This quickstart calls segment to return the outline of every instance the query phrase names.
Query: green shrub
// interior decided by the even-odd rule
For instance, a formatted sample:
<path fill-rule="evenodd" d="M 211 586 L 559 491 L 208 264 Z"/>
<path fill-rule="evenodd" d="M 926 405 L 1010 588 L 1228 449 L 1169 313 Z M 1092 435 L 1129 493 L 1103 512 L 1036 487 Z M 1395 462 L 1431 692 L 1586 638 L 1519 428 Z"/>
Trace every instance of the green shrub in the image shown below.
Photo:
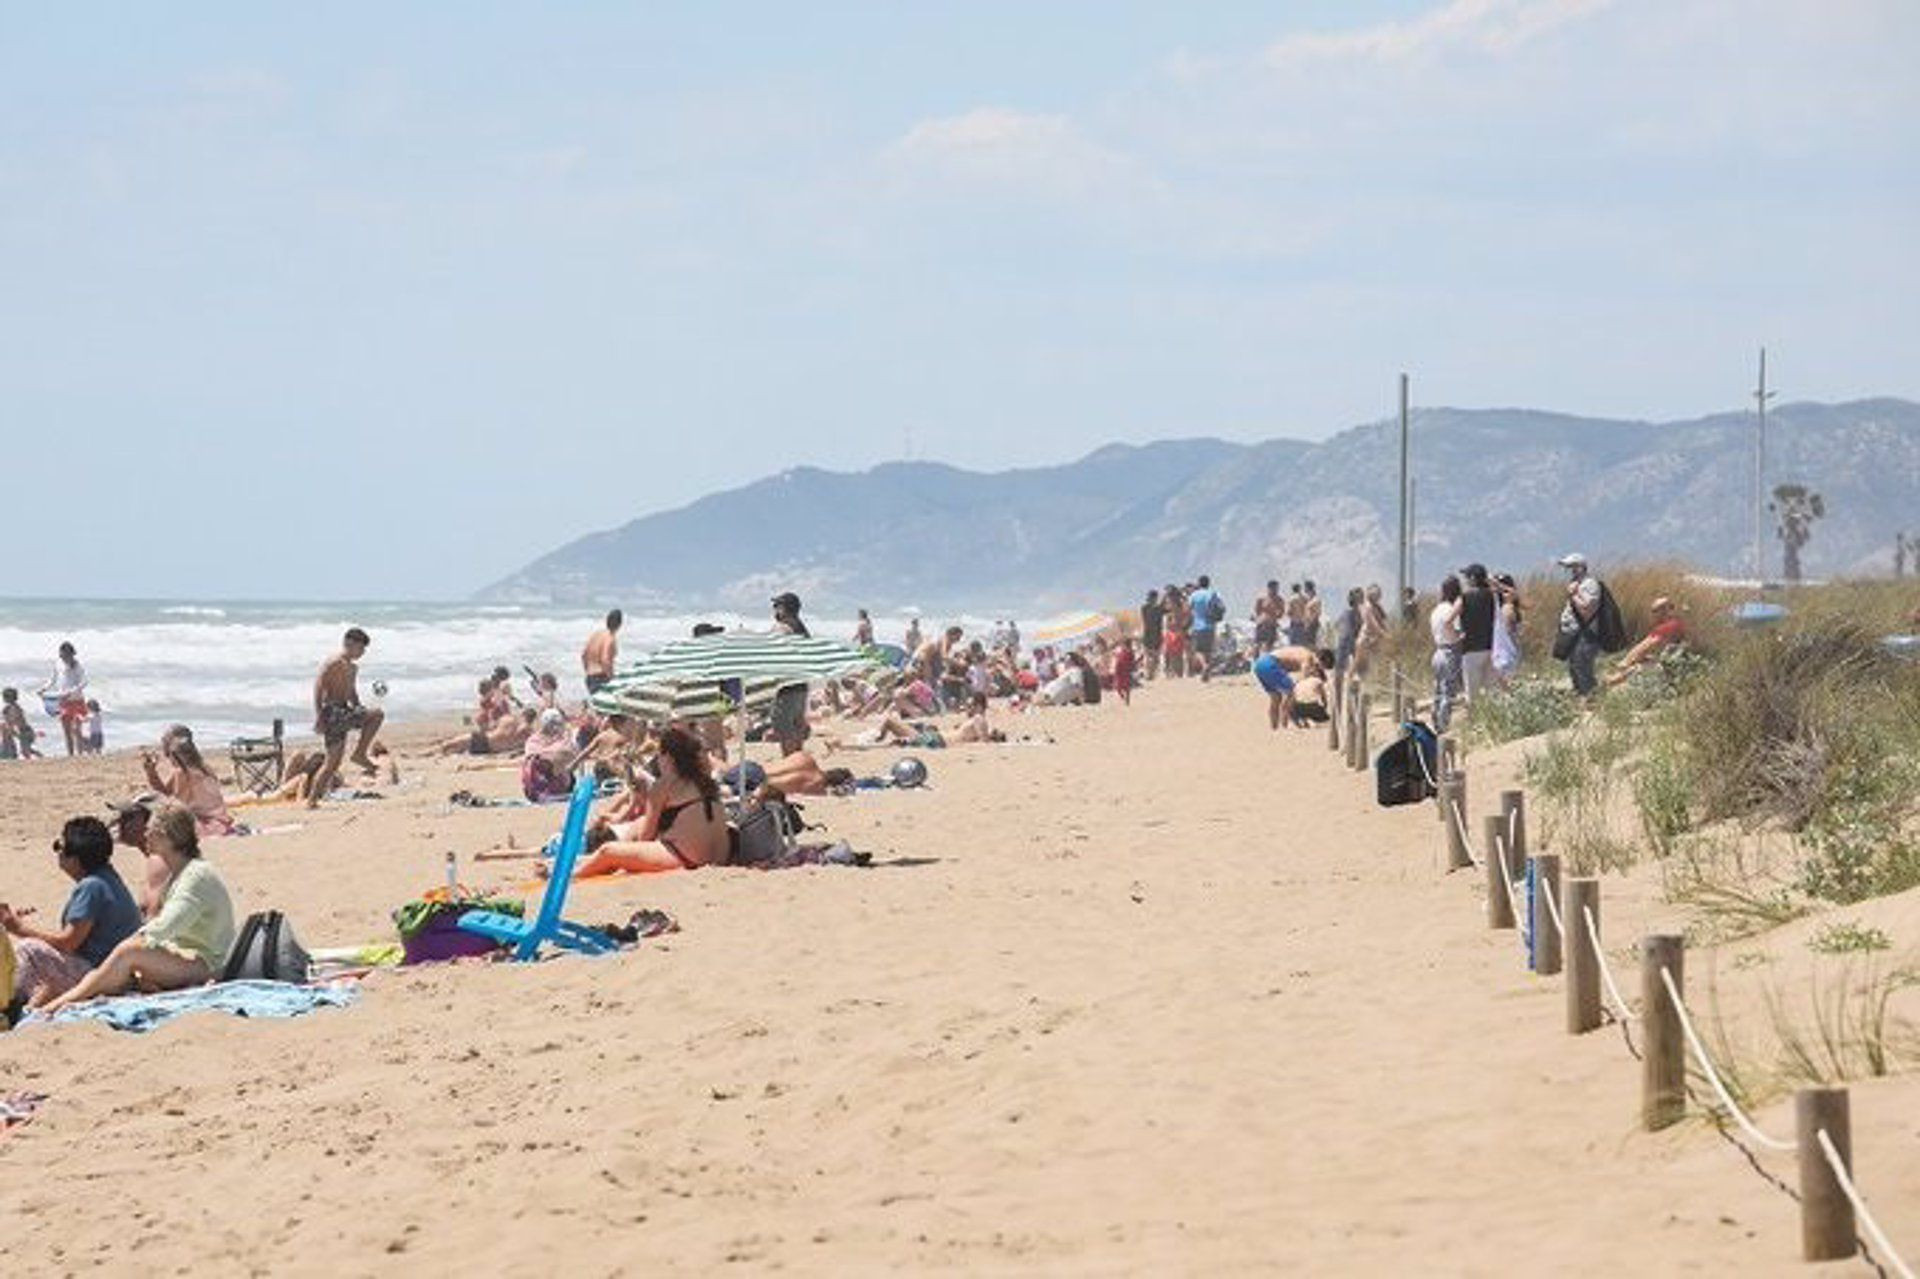
<path fill-rule="evenodd" d="M 1666 858 L 1672 851 L 1676 840 L 1693 828 L 1690 767 L 1684 756 L 1684 745 L 1670 730 L 1655 735 L 1634 776 L 1633 791 L 1642 829 L 1656 856 Z"/>
<path fill-rule="evenodd" d="M 1828 954 L 1863 953 L 1890 949 L 1892 944 L 1887 934 L 1878 928 L 1864 927 L 1850 921 L 1828 924 L 1807 941 L 1808 947 L 1817 953 Z"/>
<path fill-rule="evenodd" d="M 1898 892 L 1920 885 L 1920 845 L 1901 826 L 1917 777 L 1913 760 L 1896 756 L 1861 765 L 1833 780 L 1799 837 L 1802 856 L 1800 887 L 1809 895 L 1844 904 Z"/>
<path fill-rule="evenodd" d="M 1580 715 L 1580 702 L 1564 682 L 1538 677 L 1517 679 L 1508 689 L 1487 692 L 1472 706 L 1464 733 L 1470 741 L 1494 744 L 1535 736 L 1571 726 Z"/>
<path fill-rule="evenodd" d="M 1905 751 L 1912 752 L 1913 724 L 1889 712 L 1901 699 L 1901 685 L 1917 676 L 1879 648 L 1874 635 L 1844 616 L 1824 615 L 1780 634 L 1754 637 L 1729 649 L 1711 671 L 1697 680 L 1677 722 L 1694 767 L 1696 789 L 1704 818 L 1777 818 L 1794 830 L 1805 826 L 1846 778 L 1885 756 L 1895 734 L 1904 732 Z"/>

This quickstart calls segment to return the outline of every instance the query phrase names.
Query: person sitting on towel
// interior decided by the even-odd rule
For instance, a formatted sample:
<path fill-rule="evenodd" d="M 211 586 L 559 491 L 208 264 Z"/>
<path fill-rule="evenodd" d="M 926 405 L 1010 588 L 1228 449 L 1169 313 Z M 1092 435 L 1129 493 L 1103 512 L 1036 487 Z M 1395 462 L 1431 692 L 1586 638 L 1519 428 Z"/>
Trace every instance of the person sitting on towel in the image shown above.
<path fill-rule="evenodd" d="M 165 991 L 202 985 L 214 979 L 236 937 L 230 895 L 218 872 L 200 855 L 198 830 L 192 812 L 170 804 L 152 815 L 146 834 L 148 854 L 166 865 L 172 874 L 158 913 L 133 934 L 119 943 L 105 959 L 65 993 L 44 1006 L 49 1013 L 85 1000 L 132 990 Z"/>
<path fill-rule="evenodd" d="M 112 866 L 113 836 L 98 818 L 80 817 L 68 821 L 53 846 L 59 867 L 76 884 L 61 914 L 59 931 L 34 929 L 21 913 L 0 902 L 0 925 L 12 938 L 16 964 L 12 991 L 0 990 L 5 1001 L 37 1008 L 72 988 L 141 926 L 141 914 L 131 892 Z"/>

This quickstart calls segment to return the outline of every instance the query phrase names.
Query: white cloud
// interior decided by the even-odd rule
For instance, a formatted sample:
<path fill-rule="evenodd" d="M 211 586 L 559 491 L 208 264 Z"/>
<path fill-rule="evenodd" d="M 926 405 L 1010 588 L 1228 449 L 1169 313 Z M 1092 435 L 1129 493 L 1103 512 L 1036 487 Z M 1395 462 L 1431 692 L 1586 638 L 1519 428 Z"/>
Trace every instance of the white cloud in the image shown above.
<path fill-rule="evenodd" d="M 1003 107 L 980 107 L 958 115 L 928 119 L 915 124 L 887 150 L 886 158 L 896 166 L 935 172 L 946 177 L 990 184 L 1023 186 L 1040 190 L 1083 189 L 1123 179 L 1131 166 L 1125 157 L 1086 138 L 1065 115 L 1023 112 Z"/>
<path fill-rule="evenodd" d="M 1509 53 L 1556 29 L 1581 20 L 1611 5 L 1614 0 L 1454 0 L 1413 18 L 1335 32 L 1304 32 L 1288 36 L 1265 49 L 1263 61 L 1276 68 L 1331 62 L 1401 63 L 1457 51 L 1496 55 Z"/>

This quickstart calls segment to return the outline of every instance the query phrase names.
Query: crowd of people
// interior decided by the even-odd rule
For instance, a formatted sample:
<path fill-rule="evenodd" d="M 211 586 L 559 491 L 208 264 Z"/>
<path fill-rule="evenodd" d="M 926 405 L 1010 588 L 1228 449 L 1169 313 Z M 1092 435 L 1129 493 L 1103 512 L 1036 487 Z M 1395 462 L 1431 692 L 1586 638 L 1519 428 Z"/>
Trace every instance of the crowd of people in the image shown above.
<path fill-rule="evenodd" d="M 557 675 L 528 668 L 524 698 L 504 665 L 480 681 L 469 726 L 427 750 L 517 761 L 526 800 L 564 799 L 581 776 L 594 776 L 602 791 L 577 874 L 691 869 L 736 859 L 743 825 L 756 808 L 853 786 L 851 770 L 824 766 L 811 747 L 815 721 L 838 716 L 852 732 L 823 739 L 830 751 L 880 747 L 920 749 L 1006 740 L 1015 715 L 1111 701 L 1127 706 L 1142 682 L 1252 673 L 1273 730 L 1326 722 L 1342 682 L 1375 667 L 1397 626 L 1416 625 L 1424 606 L 1406 599 L 1391 618 L 1378 585 L 1351 588 L 1330 617 L 1315 582 L 1267 580 L 1238 627 L 1209 575 L 1148 590 L 1136 614 L 1060 641 L 1023 646 L 1017 623 L 1002 621 L 973 637 L 958 623 L 927 634 L 913 617 L 898 648 L 883 644 L 863 609 L 848 639 L 877 660 L 844 678 L 781 688 L 748 734 L 778 746 L 771 763 L 748 765 L 729 716 L 652 724 L 594 701 L 619 674 L 620 610 L 611 611 L 580 652 L 585 701 L 565 703 Z M 0 907 L 16 961 L 10 1009 L 51 1008 L 115 991 L 173 989 L 211 980 L 235 940 L 231 900 L 219 871 L 202 853 L 202 841 L 245 833 L 232 808 L 283 799 L 316 805 L 333 792 L 343 769 L 399 780 L 394 755 L 378 740 L 385 716 L 359 698 L 358 672 L 372 639 L 353 626 L 313 680 L 313 747 L 293 751 L 275 788 L 231 801 L 187 725 L 173 725 L 138 756 L 146 793 L 113 806 L 113 826 L 89 816 L 69 820 L 53 847 L 60 868 L 75 884 L 56 927 L 38 927 L 30 910 Z M 1515 577 L 1474 563 L 1444 578 L 1424 616 L 1432 644 L 1432 721 L 1438 730 L 1513 679 L 1532 630 Z M 1617 608 L 1580 553 L 1560 557 L 1567 581 L 1550 647 L 1583 697 L 1630 678 L 1687 638 L 1673 601 L 1654 600 L 1650 631 L 1631 647 L 1616 642 Z M 89 715 L 98 720 L 74 646 L 65 643 L 43 695 L 75 755 L 88 749 Z M 35 736 L 12 689 L 5 689 L 0 741 L 10 754 L 31 755 Z M 799 596 L 786 591 L 772 599 L 773 631 L 808 636 Z M 116 842 L 144 856 L 136 892 L 110 864 Z M 1624 649 L 1604 679 L 1596 671 L 1600 653 Z"/>

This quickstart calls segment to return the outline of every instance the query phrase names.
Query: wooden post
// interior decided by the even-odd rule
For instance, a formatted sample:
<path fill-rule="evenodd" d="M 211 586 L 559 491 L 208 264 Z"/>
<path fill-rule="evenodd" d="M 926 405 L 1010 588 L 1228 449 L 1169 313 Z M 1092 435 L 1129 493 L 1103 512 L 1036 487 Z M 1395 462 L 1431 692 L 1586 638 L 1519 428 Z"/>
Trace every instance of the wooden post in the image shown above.
<path fill-rule="evenodd" d="M 1339 751 L 1342 747 L 1341 718 L 1345 709 L 1345 688 L 1346 680 L 1343 668 L 1337 668 L 1327 685 L 1327 694 L 1329 698 L 1327 732 L 1327 745 L 1330 750 Z"/>
<path fill-rule="evenodd" d="M 1366 771 L 1370 762 L 1369 734 L 1370 694 L 1363 691 L 1359 698 L 1358 717 L 1355 734 L 1355 753 L 1352 767 L 1356 771 Z"/>
<path fill-rule="evenodd" d="M 1442 778 L 1440 801 L 1444 821 L 1443 834 L 1447 856 L 1446 868 L 1449 872 L 1472 865 L 1464 834 L 1467 811 L 1467 781 L 1465 773 L 1453 772 Z"/>
<path fill-rule="evenodd" d="M 1501 791 L 1501 812 L 1510 879 L 1517 882 L 1525 876 L 1528 859 L 1524 792 L 1518 788 Z"/>
<path fill-rule="evenodd" d="M 1824 1129 L 1850 1176 L 1852 1172 L 1848 1091 L 1844 1088 L 1812 1087 L 1799 1090 L 1795 1097 L 1802 1235 L 1802 1256 L 1805 1261 L 1825 1261 L 1853 1257 L 1857 1251 L 1854 1212 L 1818 1142 L 1817 1134 Z"/>
<path fill-rule="evenodd" d="M 1672 1125 L 1684 1116 L 1686 1104 L 1686 1052 L 1679 1012 L 1662 979 L 1662 969 L 1670 973 L 1676 991 L 1684 997 L 1684 940 L 1679 935 L 1657 934 L 1644 937 L 1641 943 L 1641 967 L 1642 1025 L 1644 1030 L 1642 1119 L 1645 1130 L 1656 1131 Z"/>
<path fill-rule="evenodd" d="M 1512 904 L 1504 878 L 1507 874 L 1503 818 L 1497 813 L 1483 816 L 1483 863 L 1487 885 L 1487 914 L 1489 927 L 1493 929 L 1513 929 L 1516 925 Z"/>
<path fill-rule="evenodd" d="M 1345 733 L 1345 761 L 1349 769 L 1353 768 L 1357 750 L 1358 724 L 1361 711 L 1361 685 L 1359 679 L 1355 678 L 1350 680 L 1347 687 Z"/>
<path fill-rule="evenodd" d="M 1563 939 L 1560 930 L 1553 926 L 1553 918 L 1546 904 L 1550 898 L 1556 908 L 1560 903 L 1560 859 L 1558 855 L 1544 852 L 1532 856 L 1533 878 L 1533 914 L 1530 933 L 1535 972 L 1544 975 L 1556 974 L 1562 971 Z M 1574 926 L 1570 921 L 1564 925 L 1570 931 Z"/>
<path fill-rule="evenodd" d="M 1566 880 L 1561 901 L 1562 915 L 1567 931 L 1565 947 L 1567 1030 L 1572 1034 L 1586 1033 L 1599 1027 L 1602 1021 L 1599 961 L 1596 951 L 1597 939 L 1590 938 L 1585 920 L 1587 912 L 1592 914 L 1596 931 L 1601 926 L 1601 903 L 1598 878 L 1576 877 Z"/>

